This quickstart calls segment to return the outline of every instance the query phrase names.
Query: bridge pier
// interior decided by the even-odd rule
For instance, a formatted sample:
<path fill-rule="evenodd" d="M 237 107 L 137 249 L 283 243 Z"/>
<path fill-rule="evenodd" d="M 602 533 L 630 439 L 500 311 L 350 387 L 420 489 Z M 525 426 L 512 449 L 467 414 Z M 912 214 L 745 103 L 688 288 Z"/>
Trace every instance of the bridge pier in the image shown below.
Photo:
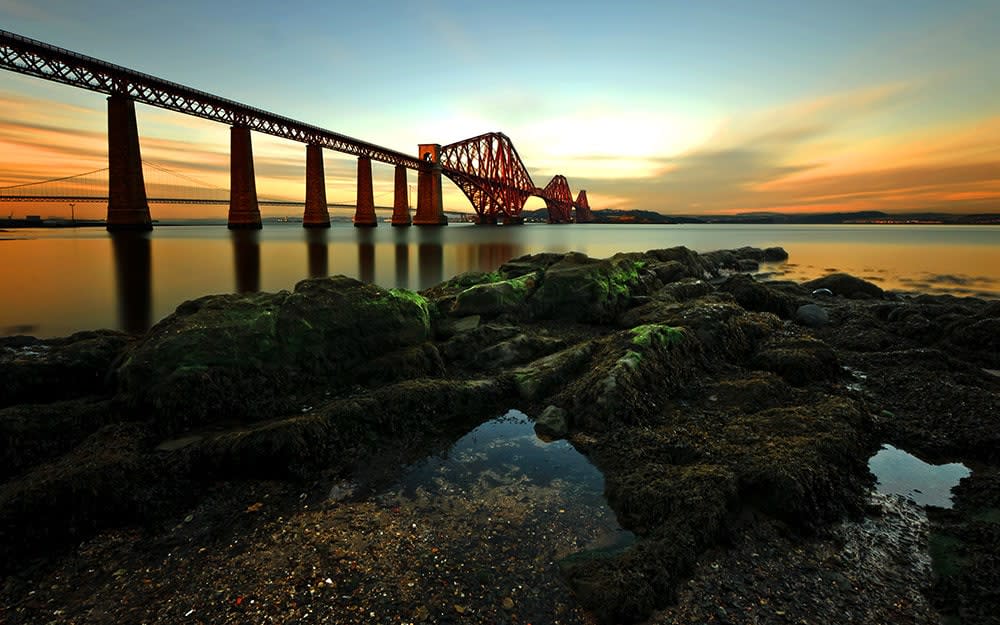
<path fill-rule="evenodd" d="M 326 196 L 324 165 L 321 145 L 308 144 L 306 150 L 306 195 L 303 219 L 303 228 L 329 228 L 331 225 Z"/>
<path fill-rule="evenodd" d="M 250 129 L 242 126 L 232 126 L 231 131 L 231 171 L 230 204 L 228 219 L 228 228 L 232 230 L 239 229 L 261 229 L 262 225 L 256 189 Z"/>
<path fill-rule="evenodd" d="M 409 212 L 409 208 L 407 188 L 407 173 L 405 165 L 395 165 L 394 193 L 394 209 L 391 224 L 394 226 L 411 226 L 411 217 Z"/>
<path fill-rule="evenodd" d="M 373 192 L 371 158 L 364 156 L 358 157 L 356 211 L 353 221 L 355 227 L 374 227 L 378 225 L 377 219 L 374 209 L 374 199 Z"/>
<path fill-rule="evenodd" d="M 115 94 L 108 97 L 108 114 L 109 196 L 106 224 L 107 231 L 152 231 L 152 225 L 144 182 L 134 103 L 131 99 L 124 95 Z"/>
<path fill-rule="evenodd" d="M 418 173 L 418 201 L 417 212 L 412 222 L 416 225 L 447 225 L 447 219 L 443 212 L 442 188 L 440 158 L 439 154 L 441 146 L 437 144 L 419 144 L 420 159 L 425 163 Z"/>

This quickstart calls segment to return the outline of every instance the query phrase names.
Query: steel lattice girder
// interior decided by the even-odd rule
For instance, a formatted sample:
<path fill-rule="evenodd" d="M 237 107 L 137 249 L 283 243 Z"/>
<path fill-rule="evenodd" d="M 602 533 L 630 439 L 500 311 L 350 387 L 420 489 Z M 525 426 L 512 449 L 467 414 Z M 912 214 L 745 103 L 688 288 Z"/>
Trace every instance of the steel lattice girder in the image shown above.
<path fill-rule="evenodd" d="M 519 217 L 526 199 L 538 191 L 510 139 L 502 133 L 488 133 L 441 147 L 440 156 L 442 173 L 458 185 L 469 199 L 480 218 L 496 219 L 502 214 L 508 217 Z"/>
<path fill-rule="evenodd" d="M 425 165 L 415 157 L 258 109 L 188 87 L 67 50 L 9 32 L 0 30 L 0 68 L 110 95 L 121 94 L 143 103 L 235 126 L 245 126 L 256 131 L 357 156 L 365 156 L 377 161 L 419 169 Z"/>
<path fill-rule="evenodd" d="M 571 213 L 573 204 L 573 200 L 567 179 L 562 175 L 556 175 L 552 179 L 546 186 L 543 191 L 542 196 L 545 200 L 549 213 L 549 221 L 552 223 L 564 223 L 572 221 L 572 217 Z"/>
<path fill-rule="evenodd" d="M 576 222 L 587 222 L 592 221 L 593 218 L 586 193 L 586 190 L 581 190 L 578 195 L 574 205 L 576 208 Z"/>

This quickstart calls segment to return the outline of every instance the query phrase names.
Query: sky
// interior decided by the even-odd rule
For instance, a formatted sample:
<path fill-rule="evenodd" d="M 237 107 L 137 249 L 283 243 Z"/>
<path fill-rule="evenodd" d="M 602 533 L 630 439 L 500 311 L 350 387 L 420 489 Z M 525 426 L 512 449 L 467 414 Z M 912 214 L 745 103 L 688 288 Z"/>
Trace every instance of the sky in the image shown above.
<path fill-rule="evenodd" d="M 642 209 L 671 214 L 728 214 L 754 211 L 815 212 L 867 210 L 971 213 L 1000 212 L 1000 8 L 998 0 L 781 1 L 545 1 L 264 1 L 0 0 L 0 28 L 400 151 L 416 154 L 418 142 L 447 144 L 494 130 L 509 135 L 538 187 L 562 173 L 575 193 L 586 188 L 592 208 Z M 106 96 L 0 70 L 0 187 L 107 167 Z M 229 132 L 223 125 L 143 105 L 136 106 L 143 159 L 213 186 L 228 187 Z M 276 199 L 304 198 L 304 145 L 254 133 L 253 139 L 258 195 Z M 355 159 L 325 151 L 329 200 L 349 202 L 355 197 Z M 392 169 L 375 166 L 376 204 L 391 205 Z M 461 192 L 446 181 L 445 209 L 472 211 Z M 166 208 L 153 209 L 166 218 L 181 210 L 225 214 L 226 207 Z M 544 206 L 536 197 L 525 208 Z"/>

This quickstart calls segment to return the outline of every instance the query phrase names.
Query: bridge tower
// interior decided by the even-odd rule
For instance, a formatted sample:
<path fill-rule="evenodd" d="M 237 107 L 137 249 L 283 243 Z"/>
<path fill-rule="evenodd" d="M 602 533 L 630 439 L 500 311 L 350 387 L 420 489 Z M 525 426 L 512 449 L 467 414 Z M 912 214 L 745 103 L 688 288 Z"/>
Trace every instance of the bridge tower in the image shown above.
<path fill-rule="evenodd" d="M 418 173 L 418 202 L 417 211 L 412 223 L 416 225 L 447 225 L 447 219 L 443 212 L 442 183 L 442 168 L 440 162 L 441 145 L 437 144 L 419 144 L 419 154 L 422 166 Z"/>
<path fill-rule="evenodd" d="M 237 229 L 261 229 L 262 225 L 256 189 L 250 129 L 245 126 L 231 126 L 231 168 L 230 205 L 228 217 L 228 228 L 232 230 Z"/>
<path fill-rule="evenodd" d="M 106 223 L 107 231 L 137 230 L 147 231 L 152 229 L 152 225 L 144 182 L 135 111 L 134 101 L 123 94 L 112 94 L 108 99 L 108 111 L 109 199 Z"/>

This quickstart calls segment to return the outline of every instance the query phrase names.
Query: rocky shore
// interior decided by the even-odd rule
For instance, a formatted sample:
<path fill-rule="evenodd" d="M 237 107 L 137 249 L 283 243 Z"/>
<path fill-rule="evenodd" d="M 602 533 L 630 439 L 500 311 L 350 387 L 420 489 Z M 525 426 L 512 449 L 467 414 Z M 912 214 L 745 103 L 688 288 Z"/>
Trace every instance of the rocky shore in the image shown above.
<path fill-rule="evenodd" d="M 578 254 L 537 254 L 512 260 L 492 272 L 462 274 L 421 293 L 382 288 L 343 277 L 302 281 L 290 292 L 208 296 L 185 303 L 141 337 L 100 330 L 52 340 L 0 338 L 0 623 L 638 623 L 997 623 L 1000 594 L 1000 301 L 889 293 L 861 279 L 837 273 L 803 284 L 756 279 L 759 263 L 783 261 L 784 250 L 746 248 L 705 253 L 673 248 L 594 259 Z M 454 496 L 397 501 L 353 485 L 390 483 L 407 466 L 514 407 L 528 414 L 544 439 L 566 439 L 604 472 L 607 503 L 636 541 L 612 547 L 595 543 L 586 514 L 576 514 L 561 487 L 491 482 L 480 499 Z M 866 460 L 885 442 L 932 461 L 961 461 L 973 470 L 955 491 L 954 509 L 922 508 L 899 497 L 874 494 Z"/>

